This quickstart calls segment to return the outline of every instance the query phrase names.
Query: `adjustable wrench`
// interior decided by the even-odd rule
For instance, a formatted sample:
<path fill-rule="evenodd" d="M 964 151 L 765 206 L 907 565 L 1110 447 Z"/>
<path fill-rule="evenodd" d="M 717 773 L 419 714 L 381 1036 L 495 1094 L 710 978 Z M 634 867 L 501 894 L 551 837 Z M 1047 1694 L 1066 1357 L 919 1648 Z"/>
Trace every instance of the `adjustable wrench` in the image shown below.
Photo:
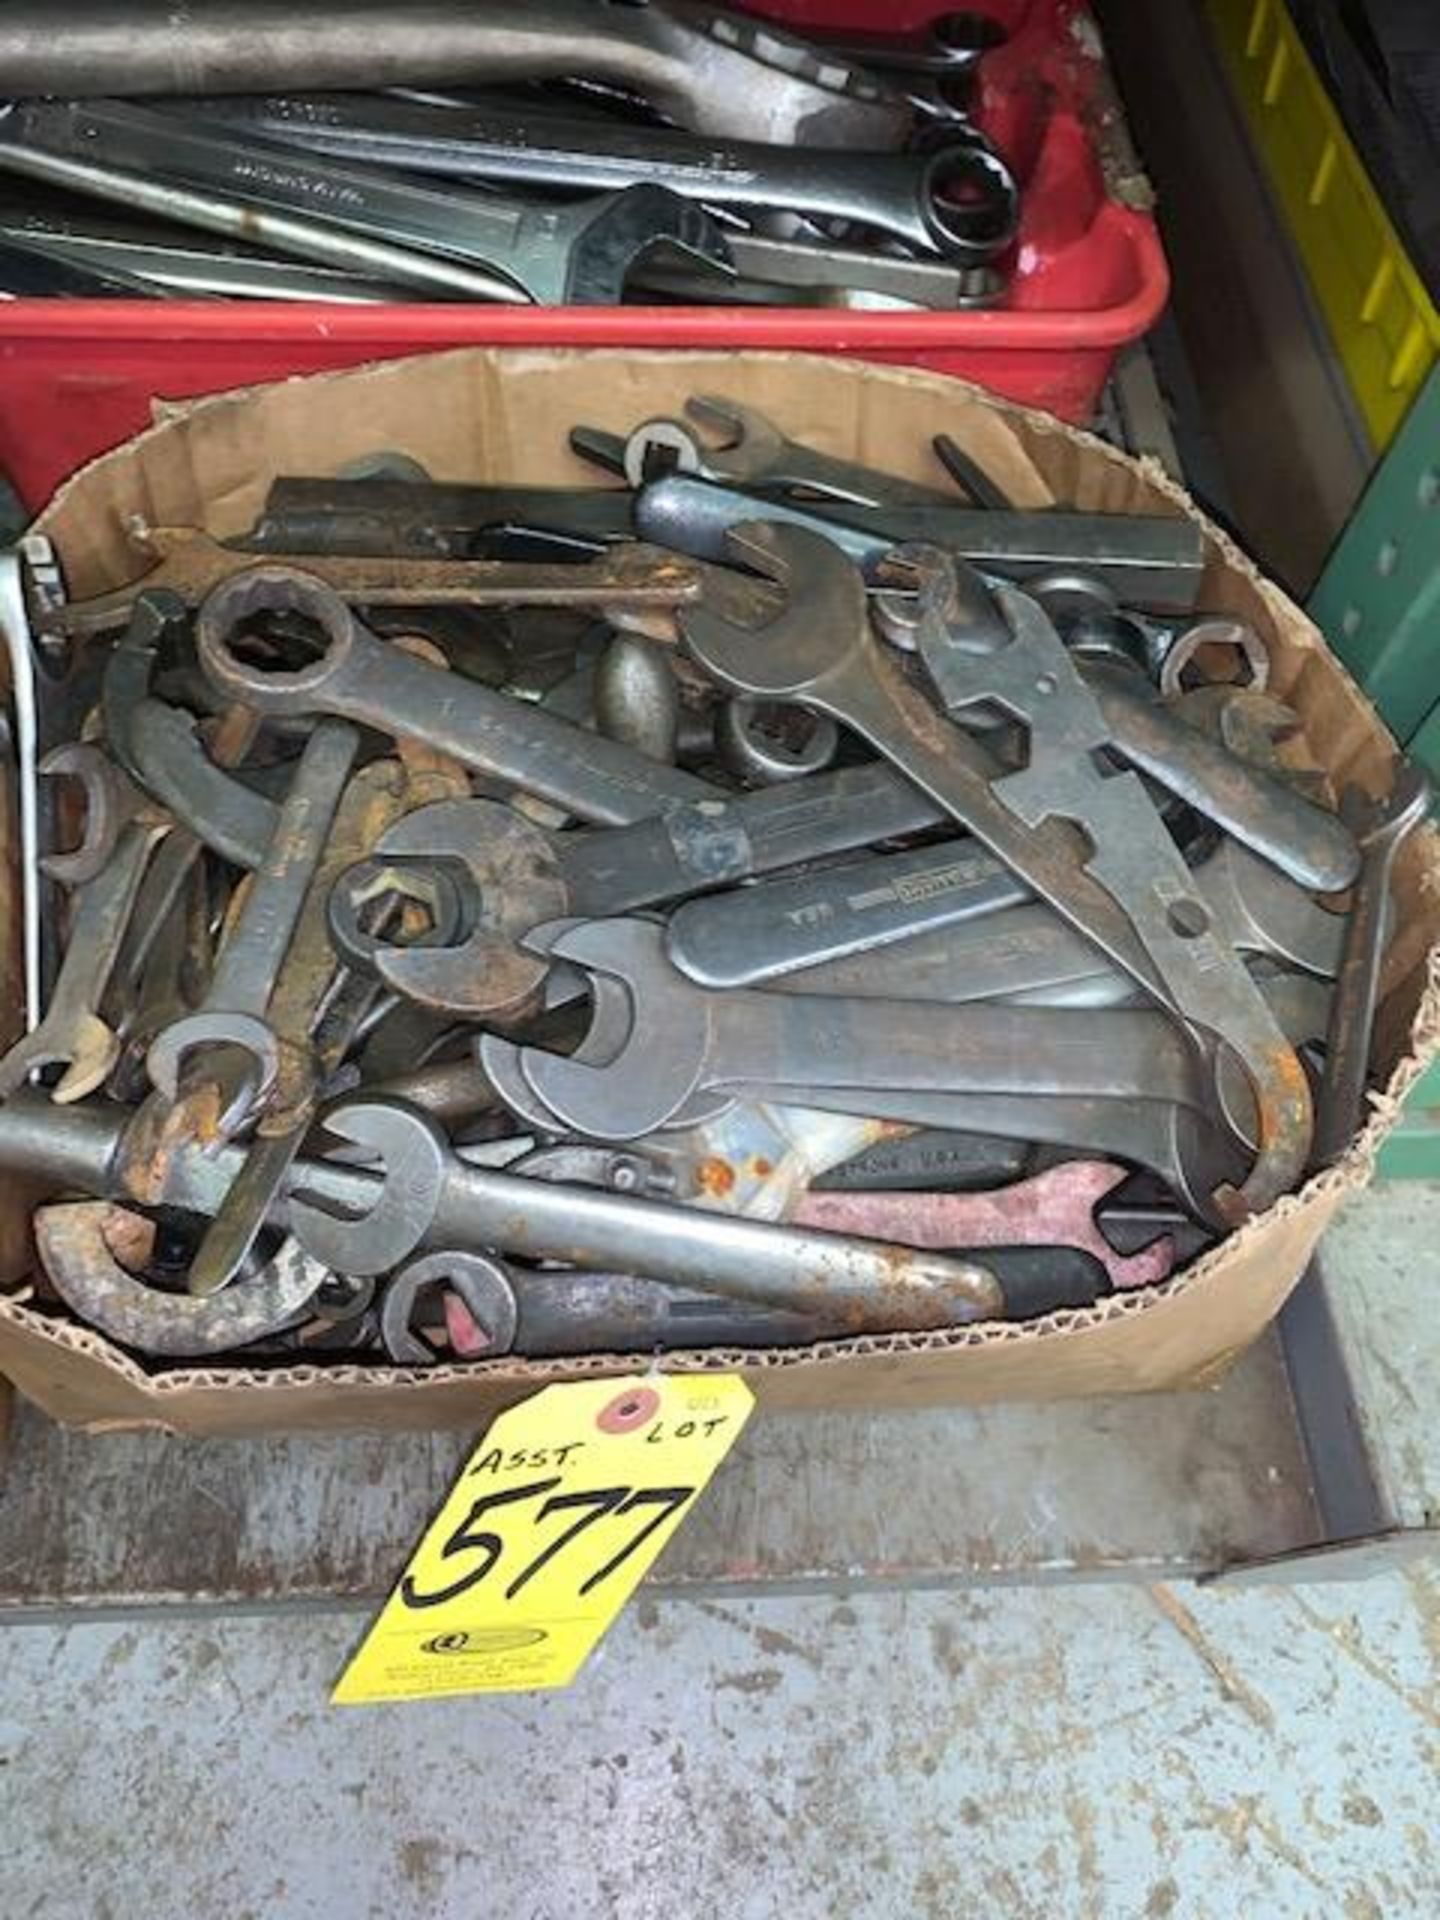
<path fill-rule="evenodd" d="M 23 150 L 167 177 L 284 215 L 300 213 L 381 241 L 402 255 L 431 254 L 504 277 L 528 299 L 544 304 L 619 303 L 630 269 L 660 248 L 729 271 L 728 253 L 717 225 L 704 209 L 656 184 L 644 184 L 592 201 L 553 207 L 458 190 L 438 191 L 367 169 L 314 161 L 284 143 L 257 137 L 223 138 L 173 112 L 102 100 L 12 106 L 0 127 Z"/>
<path fill-rule="evenodd" d="M 964 261 L 991 260 L 1013 242 L 1018 218 L 1017 183 L 1002 158 L 974 129 L 957 128 L 954 139 L 930 152 L 841 151 L 715 139 L 504 103 L 474 101 L 440 116 L 411 101 L 333 97 L 265 100 L 238 108 L 214 101 L 206 107 L 261 137 L 261 144 L 327 154 L 335 160 L 465 181 L 498 182 L 569 192 L 626 190 L 643 181 L 699 204 L 862 224 L 918 252 Z"/>
<path fill-rule="evenodd" d="M 344 1272 L 379 1273 L 399 1264 L 428 1234 L 445 1246 L 501 1251 L 580 1264 L 600 1260 L 638 1275 L 693 1283 L 719 1294 L 786 1307 L 833 1312 L 849 1331 L 918 1329 L 965 1324 L 1004 1310 L 1000 1289 L 982 1266 L 884 1245 L 720 1216 L 580 1187 L 558 1186 L 467 1166 L 452 1153 L 441 1131 L 427 1117 L 394 1101 L 351 1099 L 327 1115 L 327 1130 L 340 1139 L 370 1150 L 385 1165 L 381 1199 L 369 1213 L 348 1218 L 328 1209 L 302 1185 L 289 1206 L 293 1232 L 311 1256 Z"/>
<path fill-rule="evenodd" d="M 291 568 L 257 566 L 226 581 L 209 595 L 196 621 L 196 649 L 207 677 L 227 698 L 242 701 L 262 714 L 336 713 L 386 732 L 414 737 L 489 776 L 592 820 L 621 825 L 709 795 L 715 790 L 690 774 L 653 762 L 617 743 L 590 735 L 539 709 L 452 674 L 444 674 L 378 640 L 335 593 L 314 577 Z M 324 642 L 322 657 L 294 671 L 252 667 L 239 658 L 230 642 L 249 620 L 270 613 L 301 615 L 313 622 Z"/>
<path fill-rule="evenodd" d="M 863 766 L 817 775 L 800 782 L 730 799 L 703 800 L 627 827 L 548 833 L 501 803 L 477 799 L 424 808 L 387 831 L 375 845 L 376 856 L 399 861 L 450 861 L 468 874 L 473 916 L 467 938 L 452 946 L 376 948 L 374 967 L 387 986 L 429 1006 L 477 1015 L 502 1013 L 528 1002 L 546 976 L 546 961 L 520 945 L 521 937 L 543 921 L 626 911 L 927 826 L 936 818 L 932 805 L 884 766 Z"/>
<path fill-rule="evenodd" d="M 852 861 L 817 872 L 779 878 L 678 906 L 668 920 L 669 957 L 691 978 L 710 987 L 748 985 L 804 970 L 804 990 L 871 992 L 955 1001 L 988 998 L 1093 976 L 1103 969 L 1095 950 L 980 846 L 963 840 Z M 1218 940 L 1331 979 L 1338 964 L 1345 919 L 1318 906 L 1309 894 L 1234 841 L 1222 840 L 1192 871 L 1196 894 L 1208 910 Z M 587 913 L 593 909 L 571 905 L 566 912 Z"/>
<path fill-rule="evenodd" d="M 570 432 L 571 449 L 615 471 L 614 464 L 634 489 L 666 470 L 687 473 L 725 485 L 780 495 L 797 494 L 866 506 L 908 505 L 953 508 L 958 504 L 953 493 L 902 479 L 811 448 L 786 436 L 762 411 L 718 395 L 698 394 L 686 399 L 685 411 L 692 421 L 719 436 L 719 445 L 701 439 L 693 429 L 680 421 L 664 418 L 644 422 L 622 441 L 597 429 L 577 427 Z"/>
<path fill-rule="evenodd" d="M 228 1138 L 267 1102 L 280 1072 L 280 1040 L 265 1017 L 278 973 L 288 949 L 314 874 L 323 857 L 327 839 L 359 741 L 353 727 L 325 720 L 310 737 L 278 816 L 277 827 L 264 862 L 256 871 L 230 933 L 220 950 L 205 998 L 199 1008 L 158 1033 L 147 1053 L 147 1069 L 154 1088 L 170 1104 L 178 1099 L 182 1066 L 198 1051 L 206 1055 L 221 1093 L 220 1107 L 210 1124 L 219 1138 Z M 243 1078 L 237 1079 L 219 1063 L 227 1053 L 243 1062 Z"/>
<path fill-rule="evenodd" d="M 135 1217 L 104 1200 L 41 1207 L 34 1217 L 36 1248 L 45 1273 L 58 1294 L 82 1320 L 127 1347 L 148 1354 L 169 1357 L 197 1357 L 232 1351 L 289 1325 L 330 1276 L 290 1238 L 257 1270 L 214 1297 L 194 1297 L 150 1287 L 123 1268 L 111 1249 L 108 1238 Z"/>
<path fill-rule="evenodd" d="M 740 523 L 765 524 L 822 535 L 871 577 L 899 545 L 921 543 L 946 549 L 988 573 L 1017 581 L 1077 568 L 1107 584 L 1126 604 L 1190 610 L 1200 586 L 1204 557 L 1200 530 L 1182 518 L 1081 513 L 1059 508 L 1040 512 L 1008 512 L 968 507 L 862 506 L 821 499 L 801 503 L 754 496 L 681 472 L 649 481 L 634 498 L 633 527 L 640 538 L 696 558 L 736 565 L 753 563 L 731 543 L 730 534 Z"/>
<path fill-rule="evenodd" d="M 9 97 L 104 94 L 116 97 L 244 93 L 271 88 L 486 86 L 579 74 L 639 92 L 680 123 L 713 134 L 811 145 L 900 144 L 912 118 L 904 99 L 838 53 L 816 49 L 764 21 L 739 17 L 699 4 L 598 5 L 579 0 L 528 0 L 524 7 L 422 0 L 398 13 L 384 0 L 324 0 L 299 19 L 286 0 L 215 0 L 179 15 L 167 0 L 138 0 L 119 15 L 103 0 L 72 0 L 63 12 L 12 4 L 0 16 L 0 67 Z"/>

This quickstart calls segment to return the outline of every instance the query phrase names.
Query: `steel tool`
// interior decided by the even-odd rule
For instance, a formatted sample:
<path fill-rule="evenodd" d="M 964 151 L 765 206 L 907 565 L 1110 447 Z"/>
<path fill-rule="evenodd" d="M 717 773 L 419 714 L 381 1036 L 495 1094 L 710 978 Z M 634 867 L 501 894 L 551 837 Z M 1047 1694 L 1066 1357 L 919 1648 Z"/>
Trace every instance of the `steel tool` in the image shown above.
<path fill-rule="evenodd" d="M 832 766 L 841 745 L 839 729 L 829 716 L 814 713 L 797 705 L 760 700 L 744 695 L 732 695 L 715 709 L 713 721 L 713 746 L 722 767 L 744 787 L 761 787 L 809 778 Z"/>
<path fill-rule="evenodd" d="M 416 1330 L 417 1311 L 426 1299 L 440 1292 L 453 1292 L 463 1304 L 486 1357 L 508 1353 L 516 1344 L 519 1319 L 516 1292 L 510 1275 L 498 1260 L 474 1251 L 451 1250 L 422 1255 L 406 1264 L 387 1281 L 381 1306 L 380 1333 L 387 1356 L 398 1365 L 434 1364 L 441 1356 Z"/>
<path fill-rule="evenodd" d="M 632 826 L 551 834 L 498 803 L 477 799 L 421 809 L 378 838 L 375 855 L 420 867 L 440 861 L 467 874 L 474 913 L 466 937 L 450 946 L 392 948 L 376 943 L 371 961 L 385 984 L 429 1006 L 491 1016 L 529 1001 L 545 978 L 547 961 L 523 947 L 520 938 L 544 920 L 627 911 L 924 827 L 936 819 L 932 804 L 883 766 L 842 769 L 750 795 L 702 800 Z"/>
<path fill-rule="evenodd" d="M 108 94 L 118 96 L 251 92 L 269 87 L 306 88 L 491 85 L 580 74 L 635 90 L 682 123 L 710 133 L 816 145 L 899 144 L 910 117 L 905 101 L 838 54 L 817 50 L 763 21 L 732 16 L 706 6 L 586 4 L 581 0 L 528 0 L 524 8 L 425 0 L 398 13 L 378 0 L 329 0 L 300 18 L 279 0 L 215 0 L 180 17 L 164 0 L 142 0 L 120 16 L 102 0 L 80 0 L 60 16 L 37 6 L 11 5 L 0 20 L 0 66 L 9 96 Z"/>
<path fill-rule="evenodd" d="M 285 216 L 309 216 L 395 249 L 403 272 L 410 255 L 435 255 L 511 282 L 528 299 L 547 304 L 619 303 L 634 263 L 661 248 L 728 273 L 729 256 L 718 226 L 704 209 L 652 182 L 565 207 L 523 202 L 487 193 L 437 191 L 375 170 L 316 160 L 246 129 L 240 138 L 223 137 L 173 112 L 101 100 L 12 106 L 0 121 L 8 152 L 48 153 L 94 165 L 133 168 Z M 315 255 L 334 260 L 332 247 Z M 381 270 L 397 271 L 394 259 Z"/>
<path fill-rule="evenodd" d="M 1064 1162 L 1034 1176 L 988 1192 L 811 1192 L 803 1197 L 792 1216 L 800 1224 L 838 1232 L 861 1233 L 934 1248 L 1027 1246 L 1080 1247 L 1100 1260 L 1113 1288 L 1155 1285 L 1167 1278 L 1174 1264 L 1173 1242 L 1163 1234 L 1134 1255 L 1117 1252 L 1096 1223 L 1095 1213 L 1102 1200 L 1129 1179 L 1128 1171 L 1115 1165 L 1080 1160 Z"/>
<path fill-rule="evenodd" d="M 222 194 L 211 188 L 181 185 L 138 167 L 115 166 L 40 144 L 20 117 L 34 111 L 51 113 L 50 130 L 56 130 L 55 109 L 24 109 L 0 106 L 0 172 L 16 174 L 130 210 L 139 210 L 186 227 L 257 243 L 300 259 L 382 275 L 405 287 L 446 299 L 459 297 L 526 305 L 529 297 L 514 283 L 495 274 L 390 243 L 371 234 L 336 227 L 323 217 L 308 218 L 261 205 L 241 194 Z"/>
<path fill-rule="evenodd" d="M 585 426 L 571 429 L 571 449 L 617 472 L 635 489 L 669 470 L 726 485 L 769 494 L 805 496 L 874 507 L 895 506 L 955 508 L 954 493 L 905 480 L 817 450 L 787 436 L 762 411 L 719 395 L 697 394 L 686 400 L 685 411 L 694 426 L 667 417 L 645 422 L 624 439 Z M 699 427 L 718 437 L 718 442 L 700 437 Z"/>
<path fill-rule="evenodd" d="M 864 858 L 682 903 L 669 917 L 667 937 L 669 957 L 692 979 L 712 987 L 754 984 L 804 970 L 806 990 L 874 991 L 951 1001 L 979 999 L 1096 976 L 1104 967 L 1093 947 L 1031 893 L 1008 869 L 973 841 L 961 840 Z M 1262 955 L 1331 979 L 1338 964 L 1345 919 L 1317 905 L 1310 894 L 1233 840 L 1223 839 L 1191 870 L 1195 896 L 1204 904 L 1217 940 L 1239 951 Z"/>
<path fill-rule="evenodd" d="M 591 1028 L 577 1051 L 562 1057 L 485 1034 L 479 1059 L 494 1079 L 512 1064 L 559 1126 L 592 1139 L 635 1140 L 659 1129 L 714 1116 L 740 1091 L 805 1105 L 811 1089 L 953 1091 L 1163 1098 L 1210 1113 L 1215 1094 L 1177 1027 L 1162 1014 L 1145 1008 L 1101 1011 L 1083 1018 L 1065 1010 L 988 1004 L 948 1007 L 909 1000 L 698 988 L 672 967 L 665 955 L 663 929 L 646 920 L 563 922 L 527 936 L 542 952 L 584 968 L 594 1004 Z M 1222 1110 L 1245 1139 L 1255 1140 L 1258 1125 L 1241 1092 L 1220 1075 Z M 1300 1023 L 1313 1029 L 1313 998 L 1301 1002 Z M 1286 1044 L 1276 1017 L 1262 998 L 1266 1017 Z"/>
<path fill-rule="evenodd" d="M 659 765 L 617 743 L 584 733 L 549 714 L 452 674 L 442 674 L 378 640 L 334 592 L 317 579 L 290 567 L 256 566 L 216 587 L 203 605 L 196 623 L 196 649 L 209 680 L 229 698 L 243 701 L 262 714 L 337 713 L 371 726 L 417 738 L 492 777 L 596 822 L 622 824 L 707 795 L 714 789 L 678 769 Z M 324 645 L 320 658 L 296 669 L 250 666 L 233 645 L 248 623 L 275 613 L 302 616 L 313 623 Z"/>
<path fill-rule="evenodd" d="M 158 1033 L 146 1055 L 151 1082 L 167 1103 L 179 1098 L 182 1069 L 192 1078 L 197 1071 L 221 1090 L 219 1105 L 206 1119 L 207 1131 L 223 1140 L 262 1109 L 274 1088 L 281 1069 L 281 1042 L 266 1013 L 312 880 L 322 860 L 329 833 L 359 741 L 354 728 L 326 720 L 311 735 L 279 812 L 276 831 L 219 953 L 201 1006 Z"/>
<path fill-rule="evenodd" d="M 104 1084 L 119 1057 L 120 1039 L 100 1012 L 153 847 L 167 830 L 167 822 L 134 820 L 121 833 L 109 861 L 74 893 L 64 958 L 40 1024 L 13 1045 L 0 1062 L 0 1101 L 12 1095 L 32 1074 L 47 1066 L 64 1065 L 66 1070 L 50 1096 L 60 1104 L 78 1101 Z"/>
<path fill-rule="evenodd" d="M 703 566 L 640 543 L 631 542 L 577 563 L 550 565 L 416 557 L 402 559 L 318 552 L 274 557 L 271 564 L 301 567 L 357 607 L 485 606 L 668 609 L 700 597 L 709 575 Z M 107 632 L 129 621 L 148 597 L 164 591 L 176 617 L 197 606 L 219 584 L 254 565 L 254 556 L 193 528 L 146 528 L 142 545 L 156 563 L 142 580 L 83 601 L 70 601 L 45 618 L 45 631 L 78 637 Z"/>
<path fill-rule="evenodd" d="M 289 1325 L 312 1302 L 329 1275 L 290 1238 L 256 1270 L 217 1295 L 203 1298 L 159 1290 L 125 1270 L 109 1243 L 127 1227 L 133 1233 L 139 1224 L 136 1217 L 103 1200 L 40 1207 L 34 1221 L 36 1248 L 47 1277 L 59 1295 L 82 1320 L 127 1347 L 146 1354 L 175 1358 L 193 1358 L 228 1352 L 261 1339 Z"/>
<path fill-rule="evenodd" d="M 441 115 L 409 101 L 328 97 L 275 99 L 218 109 L 263 144 L 331 155 L 330 163 L 392 168 L 446 180 L 496 182 L 562 192 L 627 190 L 642 182 L 697 203 L 771 215 L 780 212 L 863 227 L 919 252 L 967 262 L 992 260 L 1014 241 L 1018 216 L 1018 190 L 1007 164 L 974 128 L 957 127 L 946 143 L 927 151 L 897 152 L 824 149 L 695 136 L 690 133 L 566 115 L 550 108 L 477 100 Z"/>
<path fill-rule="evenodd" d="M 921 543 L 940 547 L 993 574 L 1018 581 L 1059 568 L 1080 568 L 1111 586 L 1128 604 L 1188 610 L 1199 590 L 1204 553 L 1197 527 L 1180 518 L 1075 513 L 1058 509 L 1045 512 L 999 512 L 975 507 L 867 507 L 815 499 L 804 504 L 754 496 L 680 472 L 649 481 L 634 498 L 633 525 L 640 538 L 697 558 L 737 565 L 752 563 L 730 542 L 730 532 L 742 523 L 763 523 L 821 534 L 868 574 L 874 574 L 898 545 Z"/>
<path fill-rule="evenodd" d="M 1366 1089 L 1390 903 L 1390 883 L 1395 861 L 1408 836 L 1427 818 L 1433 794 L 1428 776 L 1418 767 L 1402 761 L 1387 799 L 1377 803 L 1359 789 L 1350 789 L 1341 802 L 1356 831 L 1363 859 L 1347 922 L 1327 1038 L 1326 1060 L 1319 1093 L 1312 1165 L 1331 1166 L 1345 1151 L 1364 1121 Z"/>
<path fill-rule="evenodd" d="M 36 691 L 36 668 L 25 585 L 26 557 L 23 545 L 0 548 L 0 638 L 5 646 L 11 707 L 13 712 L 21 902 L 21 948 L 26 1029 L 32 1033 L 39 1025 L 43 1014 L 41 967 L 41 898 Z"/>
<path fill-rule="evenodd" d="M 343 1271 L 364 1274 L 393 1268 L 430 1234 L 449 1247 L 485 1248 L 578 1264 L 602 1261 L 638 1275 L 695 1283 L 717 1293 L 791 1308 L 832 1310 L 851 1329 L 908 1329 L 963 1324 L 1004 1310 L 1000 1290 L 984 1268 L 961 1260 L 709 1214 L 585 1188 L 562 1187 L 468 1167 L 454 1156 L 439 1129 L 425 1116 L 398 1103 L 370 1099 L 349 1101 L 327 1116 L 327 1126 L 337 1137 L 373 1151 L 385 1167 L 383 1199 L 364 1217 L 342 1218 L 302 1190 L 290 1207 L 293 1229 L 308 1252 Z"/>

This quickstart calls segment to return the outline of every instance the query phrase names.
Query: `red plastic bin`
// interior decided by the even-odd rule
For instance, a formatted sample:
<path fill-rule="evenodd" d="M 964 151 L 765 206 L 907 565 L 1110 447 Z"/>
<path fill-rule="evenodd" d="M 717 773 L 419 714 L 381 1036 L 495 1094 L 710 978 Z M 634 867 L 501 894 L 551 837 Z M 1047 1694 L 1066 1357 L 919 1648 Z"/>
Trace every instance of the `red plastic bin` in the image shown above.
<path fill-rule="evenodd" d="M 1147 332 L 1164 306 L 1170 279 L 1154 221 L 1111 195 L 1105 178 L 1114 107 L 1092 19 L 1081 0 L 970 0 L 1006 28 L 1008 39 L 982 62 L 976 117 L 1013 165 L 1022 184 L 1022 216 L 1006 306 L 988 311 L 875 313 L 714 307 L 534 308 L 415 304 L 345 308 L 320 304 L 18 300 L 0 304 L 0 463 L 28 507 L 38 507 L 74 469 L 148 425 L 154 398 L 177 399 L 268 379 L 456 346 L 482 344 L 807 349 L 918 366 L 961 376 L 1076 422 L 1090 417 L 1117 350 Z M 754 9 L 803 28 L 910 30 L 950 9 L 935 0 L 765 0 Z"/>

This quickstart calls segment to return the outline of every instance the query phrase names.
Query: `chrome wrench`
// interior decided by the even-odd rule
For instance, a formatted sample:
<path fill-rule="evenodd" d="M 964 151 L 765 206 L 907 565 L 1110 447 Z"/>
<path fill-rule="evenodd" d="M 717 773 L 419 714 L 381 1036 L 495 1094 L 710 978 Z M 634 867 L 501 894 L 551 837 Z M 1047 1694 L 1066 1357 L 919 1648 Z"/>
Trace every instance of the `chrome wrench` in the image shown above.
<path fill-rule="evenodd" d="M 372 170 L 317 161 L 248 131 L 240 139 L 217 136 L 174 112 L 103 100 L 13 106 L 0 124 L 13 146 L 98 165 L 135 169 L 287 216 L 298 214 L 377 240 L 402 256 L 433 255 L 512 284 L 525 299 L 545 304 L 618 304 L 632 266 L 659 248 L 729 271 L 728 254 L 718 227 L 706 210 L 654 184 L 642 184 L 596 201 L 549 206 L 471 192 L 438 191 Z"/>

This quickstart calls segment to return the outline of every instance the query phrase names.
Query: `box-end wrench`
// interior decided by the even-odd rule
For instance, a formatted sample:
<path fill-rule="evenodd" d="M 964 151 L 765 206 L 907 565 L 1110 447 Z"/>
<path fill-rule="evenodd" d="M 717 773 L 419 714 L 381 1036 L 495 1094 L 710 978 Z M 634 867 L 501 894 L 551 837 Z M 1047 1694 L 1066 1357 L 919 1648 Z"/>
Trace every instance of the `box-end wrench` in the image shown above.
<path fill-rule="evenodd" d="M 368 1150 L 384 1165 L 384 1183 L 379 1203 L 361 1217 L 343 1217 L 301 1187 L 289 1206 L 293 1232 L 311 1255 L 343 1272 L 362 1274 L 389 1271 L 430 1235 L 448 1247 L 486 1248 L 581 1265 L 603 1263 L 642 1276 L 693 1283 L 715 1293 L 789 1308 L 834 1313 L 850 1331 L 913 1330 L 966 1324 L 1004 1311 L 1000 1288 L 981 1265 L 884 1245 L 709 1214 L 585 1188 L 554 1185 L 470 1167 L 454 1156 L 442 1132 L 425 1116 L 396 1102 L 373 1098 L 347 1100 L 325 1118 L 335 1137 Z"/>
<path fill-rule="evenodd" d="M 712 134 L 820 146 L 899 145 L 913 118 L 904 98 L 838 53 L 815 48 L 764 21 L 739 17 L 702 5 L 596 5 L 587 0 L 530 0 L 522 7 L 420 0 L 398 12 L 384 0 L 326 0 L 299 18 L 287 0 L 215 0 L 179 15 L 169 0 L 134 0 L 120 17 L 106 0 L 71 0 L 60 20 L 47 8 L 10 4 L 0 16 L 0 65 L 9 97 L 106 94 L 118 97 L 247 93 L 269 89 L 486 85 L 582 75 L 641 93 L 681 124 Z"/>
<path fill-rule="evenodd" d="M 196 622 L 196 649 L 207 678 L 228 698 L 244 702 L 263 714 L 335 713 L 387 732 L 417 738 L 476 770 L 600 824 L 625 824 L 713 794 L 708 783 L 566 723 L 543 710 L 434 668 L 378 640 L 343 601 L 319 580 L 296 569 L 258 565 L 220 585 L 204 602 Z M 320 658 L 295 670 L 252 667 L 239 657 L 232 643 L 251 620 L 278 613 L 306 617 L 324 642 Z"/>
<path fill-rule="evenodd" d="M 111 1202 L 100 1200 L 44 1206 L 35 1213 L 34 1232 L 40 1263 L 57 1293 L 79 1318 L 124 1346 L 145 1354 L 174 1358 L 207 1356 L 234 1350 L 290 1325 L 330 1276 L 289 1238 L 256 1270 L 214 1297 L 190 1297 L 149 1286 L 125 1269 L 111 1249 L 110 1238 L 136 1219 Z"/>
<path fill-rule="evenodd" d="M 749 985 L 803 971 L 807 990 L 877 992 L 953 1001 L 983 999 L 1089 977 L 1103 969 L 1094 948 L 1032 894 L 1005 866 L 972 841 L 963 840 L 854 860 L 814 873 L 778 876 L 757 885 L 683 903 L 670 916 L 667 935 L 669 957 L 693 980 L 714 987 Z M 1211 916 L 1216 935 L 1232 947 L 1333 979 L 1338 962 L 1345 920 L 1315 903 L 1311 895 L 1234 841 L 1224 839 L 1192 870 L 1196 891 Z"/>
<path fill-rule="evenodd" d="M 873 508 L 817 499 L 803 503 L 755 496 L 680 472 L 649 481 L 634 498 L 633 527 L 640 538 L 696 558 L 735 565 L 748 564 L 729 541 L 732 530 L 746 522 L 794 528 L 822 535 L 872 578 L 899 544 L 926 543 L 950 551 L 991 575 L 1019 581 L 1065 568 L 1079 570 L 1106 583 L 1125 604 L 1190 611 L 1200 587 L 1204 556 L 1199 528 L 1178 517 L 1091 514 L 1056 508 L 1042 512 L 1009 512 L 962 506 Z"/>
<path fill-rule="evenodd" d="M 211 1135 L 225 1140 L 265 1105 L 280 1072 L 280 1040 L 266 1018 L 267 1008 L 315 871 L 319 865 L 360 739 L 355 729 L 338 721 L 322 721 L 307 743 L 277 818 L 277 826 L 264 861 L 256 870 L 231 931 L 221 947 L 202 1005 L 162 1030 L 151 1043 L 145 1062 L 152 1084 L 165 1102 L 175 1104 L 180 1093 L 182 1068 L 193 1073 L 198 1064 L 207 1083 L 212 1079 L 221 1097 L 204 1124 Z"/>
<path fill-rule="evenodd" d="M 466 937 L 453 945 L 403 948 L 375 945 L 374 970 L 389 987 L 430 1007 L 495 1016 L 531 1000 L 546 975 L 547 961 L 519 944 L 532 927 L 554 919 L 623 912 L 924 827 L 935 821 L 934 806 L 883 765 L 843 769 L 746 796 L 702 800 L 632 826 L 549 833 L 501 803 L 480 799 L 448 802 L 419 810 L 384 833 L 374 849 L 378 858 L 423 864 L 439 861 L 466 874 L 472 915 Z"/>
<path fill-rule="evenodd" d="M 308 216 L 392 247 L 402 259 L 418 254 L 458 262 L 473 274 L 511 281 L 524 298 L 543 304 L 618 304 L 630 270 L 658 250 L 712 266 L 720 279 L 730 272 L 728 251 L 717 223 L 702 207 L 651 182 L 600 198 L 556 207 L 465 191 L 439 191 L 365 168 L 320 161 L 247 131 L 238 139 L 217 135 L 173 112 L 102 100 L 13 106 L 0 123 L 14 145 L 94 165 L 134 169 L 284 216 Z"/>
<path fill-rule="evenodd" d="M 919 252 L 962 261 L 992 260 L 1014 241 L 1018 215 L 1017 183 L 1004 160 L 976 131 L 959 128 L 945 144 L 926 152 L 836 151 L 697 138 L 684 132 L 587 119 L 505 103 L 473 102 L 439 116 L 409 101 L 332 98 L 266 100 L 239 108 L 208 104 L 266 145 L 328 154 L 333 165 L 384 167 L 456 181 L 500 182 L 549 190 L 616 192 L 644 182 L 698 204 L 858 223 Z"/>
<path fill-rule="evenodd" d="M 1417 766 L 1402 762 L 1387 800 L 1377 803 L 1356 788 L 1346 794 L 1341 802 L 1356 828 L 1363 860 L 1354 894 L 1339 968 L 1317 1110 L 1313 1165 L 1318 1168 L 1333 1164 L 1346 1150 L 1364 1120 L 1365 1099 L 1394 864 L 1404 842 L 1428 815 L 1432 794 L 1428 776 Z"/>

